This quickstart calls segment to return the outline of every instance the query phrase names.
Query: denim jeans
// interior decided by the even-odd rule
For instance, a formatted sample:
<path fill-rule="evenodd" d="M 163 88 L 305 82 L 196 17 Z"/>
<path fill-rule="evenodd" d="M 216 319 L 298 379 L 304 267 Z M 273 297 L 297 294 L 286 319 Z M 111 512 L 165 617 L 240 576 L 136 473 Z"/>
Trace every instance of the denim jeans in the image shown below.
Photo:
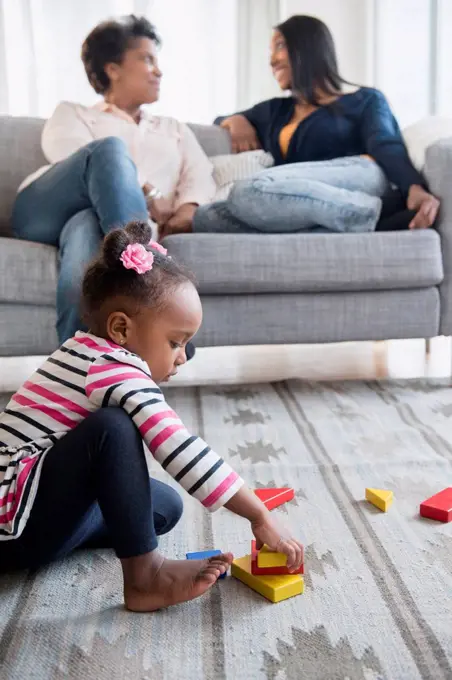
<path fill-rule="evenodd" d="M 46 455 L 42 468 L 36 496 L 24 531 L 19 538 L 0 542 L 0 571 L 38 567 L 64 557 L 79 548 L 113 548 L 119 558 L 138 556 L 154 550 L 158 544 L 158 536 L 169 532 L 177 523 L 182 515 L 183 503 L 177 491 L 163 483 L 149 478 L 142 438 L 128 414 L 122 408 L 101 408 L 89 416 L 55 444 Z"/>
<path fill-rule="evenodd" d="M 256 174 L 252 179 L 236 182 L 227 201 L 200 207 L 196 213 L 193 228 L 196 232 L 260 233 L 281 233 L 322 231 L 339 233 L 354 232 L 369 232 L 375 229 L 381 210 L 381 197 L 388 188 L 388 183 L 382 170 L 373 160 L 360 157 L 347 157 L 329 161 L 288 164 L 267 169 Z"/>
<path fill-rule="evenodd" d="M 54 166 L 19 193 L 13 209 L 12 223 L 14 234 L 20 238 L 60 247 L 60 268 L 57 291 L 57 332 L 61 343 L 83 327 L 79 317 L 80 289 L 85 267 L 97 254 L 103 237 L 114 228 L 123 226 L 133 219 L 146 221 L 148 217 L 146 202 L 138 181 L 136 168 L 128 153 L 125 143 L 117 137 L 108 137 L 90 143 Z"/>

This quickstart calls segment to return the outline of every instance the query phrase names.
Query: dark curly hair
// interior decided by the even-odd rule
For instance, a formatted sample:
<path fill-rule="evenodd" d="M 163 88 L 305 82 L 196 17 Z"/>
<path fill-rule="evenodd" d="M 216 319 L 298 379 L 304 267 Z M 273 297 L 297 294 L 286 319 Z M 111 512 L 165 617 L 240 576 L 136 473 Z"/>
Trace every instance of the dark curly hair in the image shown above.
<path fill-rule="evenodd" d="M 92 30 L 85 40 L 82 46 L 81 56 L 89 82 L 97 94 L 104 94 L 110 88 L 110 81 L 105 71 L 105 66 L 110 63 L 120 64 L 123 59 L 125 52 L 133 46 L 135 40 L 141 38 L 149 38 L 159 46 L 160 40 L 155 28 L 146 18 L 129 15 L 117 20 L 109 20 L 101 23 Z"/>
<path fill-rule="evenodd" d="M 97 259 L 92 262 L 85 273 L 82 286 L 82 311 L 84 320 L 88 327 L 98 327 L 99 313 L 103 305 L 110 299 L 117 297 L 128 301 L 126 311 L 130 314 L 137 313 L 141 307 L 160 308 L 165 306 L 174 290 L 179 286 L 190 282 L 195 285 L 194 275 L 167 255 L 163 254 L 149 245 L 152 235 L 152 230 L 146 222 L 131 222 L 123 229 L 116 229 L 109 233 L 104 240 L 102 249 Z M 154 257 L 153 268 L 144 274 L 139 274 L 133 269 L 126 269 L 119 258 L 129 244 L 142 244 Z"/>

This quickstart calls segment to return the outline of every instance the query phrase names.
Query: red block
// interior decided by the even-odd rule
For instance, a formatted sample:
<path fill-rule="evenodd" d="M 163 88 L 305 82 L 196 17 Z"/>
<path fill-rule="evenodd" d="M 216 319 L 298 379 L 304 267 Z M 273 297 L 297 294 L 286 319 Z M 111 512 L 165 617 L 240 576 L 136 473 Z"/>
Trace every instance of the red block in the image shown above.
<path fill-rule="evenodd" d="M 420 515 L 424 517 L 447 523 L 448 522 L 452 521 L 452 487 L 449 487 L 440 492 L 423 502 L 420 506 Z"/>
<path fill-rule="evenodd" d="M 302 563 L 300 567 L 297 571 L 290 572 L 286 566 L 278 567 L 272 567 L 262 568 L 258 567 L 257 560 L 258 551 L 256 548 L 256 541 L 252 539 L 251 546 L 251 573 L 254 575 L 285 575 L 304 574 L 304 564 Z"/>
<path fill-rule="evenodd" d="M 258 497 L 266 506 L 270 510 L 271 510 L 293 499 L 294 497 L 294 490 L 291 488 L 266 488 L 264 489 L 255 489 L 254 492 Z"/>

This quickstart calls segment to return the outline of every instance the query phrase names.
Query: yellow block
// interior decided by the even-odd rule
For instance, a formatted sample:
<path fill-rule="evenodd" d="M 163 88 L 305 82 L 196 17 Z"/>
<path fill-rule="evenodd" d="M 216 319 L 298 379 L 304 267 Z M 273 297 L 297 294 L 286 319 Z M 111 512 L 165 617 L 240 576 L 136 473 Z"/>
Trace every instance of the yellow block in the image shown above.
<path fill-rule="evenodd" d="M 248 555 L 234 560 L 231 567 L 231 574 L 248 586 L 269 600 L 275 603 L 303 593 L 304 589 L 304 581 L 302 575 L 286 575 L 256 576 L 251 573 L 251 555 Z"/>
<path fill-rule="evenodd" d="M 287 566 L 287 557 L 285 554 L 272 551 L 270 549 L 267 545 L 264 545 L 258 553 L 257 558 L 257 565 L 259 568 L 278 567 Z"/>
<path fill-rule="evenodd" d="M 385 513 L 389 508 L 393 501 L 393 492 L 388 490 L 374 489 L 370 488 L 366 488 L 366 500 Z"/>

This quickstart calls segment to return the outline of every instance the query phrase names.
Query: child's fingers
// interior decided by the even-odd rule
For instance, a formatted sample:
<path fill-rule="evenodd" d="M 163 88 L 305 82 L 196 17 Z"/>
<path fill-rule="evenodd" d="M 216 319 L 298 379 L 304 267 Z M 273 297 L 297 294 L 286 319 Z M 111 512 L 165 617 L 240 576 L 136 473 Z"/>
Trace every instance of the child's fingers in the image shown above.
<path fill-rule="evenodd" d="M 286 555 L 287 557 L 287 566 L 289 570 L 293 568 L 296 562 L 296 552 L 294 547 L 291 541 L 285 541 L 280 543 L 278 547 L 278 551 Z"/>
<path fill-rule="evenodd" d="M 303 548 L 301 544 L 297 541 L 293 539 L 292 542 L 294 546 L 296 558 L 294 567 L 297 569 L 300 567 L 303 561 Z"/>
<path fill-rule="evenodd" d="M 272 520 L 273 524 L 279 535 L 283 540 L 291 540 L 295 541 L 298 545 L 302 545 L 306 543 L 306 539 L 302 530 L 298 525 L 296 531 L 293 531 L 287 522 L 287 520 L 283 520 L 280 515 L 272 514 Z M 293 538 L 296 534 L 297 539 Z"/>
<path fill-rule="evenodd" d="M 280 549 L 287 555 L 287 566 L 289 570 L 294 569 L 292 570 L 298 569 L 301 565 L 303 556 L 301 547 L 296 540 L 291 539 L 291 540 L 284 542 L 285 550 Z"/>

